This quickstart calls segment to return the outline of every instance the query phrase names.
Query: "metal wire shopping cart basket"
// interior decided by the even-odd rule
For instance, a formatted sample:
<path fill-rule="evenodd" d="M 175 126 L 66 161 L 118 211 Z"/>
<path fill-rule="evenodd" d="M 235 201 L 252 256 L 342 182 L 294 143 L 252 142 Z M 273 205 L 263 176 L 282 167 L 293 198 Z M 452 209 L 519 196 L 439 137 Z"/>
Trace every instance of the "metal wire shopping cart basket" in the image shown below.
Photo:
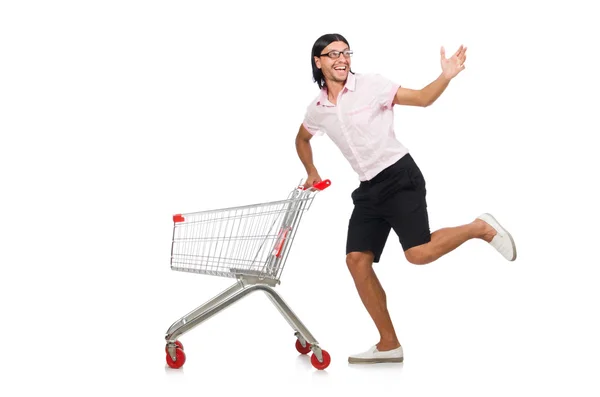
<path fill-rule="evenodd" d="M 325 369 L 330 363 L 330 355 L 320 347 L 317 341 L 296 315 L 273 288 L 280 283 L 280 277 L 303 214 L 310 206 L 316 193 L 330 186 L 330 180 L 324 180 L 307 189 L 299 186 L 291 192 L 287 199 L 273 202 L 183 214 L 173 215 L 174 226 L 171 253 L 171 270 L 234 278 L 236 282 L 230 287 L 172 324 L 166 334 L 166 361 L 171 368 L 180 368 L 185 363 L 186 357 L 178 337 L 252 292 L 262 289 L 296 333 L 296 350 L 304 355 L 312 351 L 311 362 L 316 369 Z"/>

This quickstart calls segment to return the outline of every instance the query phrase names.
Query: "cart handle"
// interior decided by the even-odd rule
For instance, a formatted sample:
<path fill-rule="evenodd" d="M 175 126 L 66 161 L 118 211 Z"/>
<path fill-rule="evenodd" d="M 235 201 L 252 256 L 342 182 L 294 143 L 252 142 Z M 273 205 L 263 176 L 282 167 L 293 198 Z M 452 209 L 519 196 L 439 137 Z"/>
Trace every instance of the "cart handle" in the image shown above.
<path fill-rule="evenodd" d="M 321 191 L 325 189 L 331 185 L 331 181 L 328 179 L 317 183 L 307 189 L 314 189 Z M 185 217 L 181 214 L 177 214 L 173 215 L 173 222 L 176 223 L 180 223 L 185 221 Z M 302 186 L 298 187 L 303 190 L 307 190 Z"/>
<path fill-rule="evenodd" d="M 185 217 L 180 214 L 177 214 L 173 215 L 173 222 L 176 223 L 180 223 L 185 221 Z"/>
<path fill-rule="evenodd" d="M 308 188 L 310 189 L 315 189 L 321 191 L 325 189 L 331 185 L 331 181 L 328 179 L 326 180 L 324 180 L 315 184 L 311 187 Z M 306 190 L 306 188 L 302 187 L 303 190 Z"/>

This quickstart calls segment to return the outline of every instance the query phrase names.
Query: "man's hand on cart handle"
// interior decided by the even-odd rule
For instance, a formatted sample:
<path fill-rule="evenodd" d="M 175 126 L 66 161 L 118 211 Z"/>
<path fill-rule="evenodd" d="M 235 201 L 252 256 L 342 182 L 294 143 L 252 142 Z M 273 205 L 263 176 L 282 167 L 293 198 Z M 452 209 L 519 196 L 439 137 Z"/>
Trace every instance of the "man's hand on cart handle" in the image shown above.
<path fill-rule="evenodd" d="M 315 185 L 316 184 L 321 182 L 322 180 L 318 173 L 316 172 L 312 172 L 308 174 L 306 181 L 303 186 L 304 190 Z"/>
<path fill-rule="evenodd" d="M 305 191 L 308 187 L 309 188 L 315 189 L 321 191 L 331 185 L 331 181 L 327 179 L 326 180 L 322 180 L 318 177 L 317 176 L 318 180 L 315 180 L 312 184 L 310 183 L 311 179 L 307 179 L 306 183 L 302 186 Z"/>

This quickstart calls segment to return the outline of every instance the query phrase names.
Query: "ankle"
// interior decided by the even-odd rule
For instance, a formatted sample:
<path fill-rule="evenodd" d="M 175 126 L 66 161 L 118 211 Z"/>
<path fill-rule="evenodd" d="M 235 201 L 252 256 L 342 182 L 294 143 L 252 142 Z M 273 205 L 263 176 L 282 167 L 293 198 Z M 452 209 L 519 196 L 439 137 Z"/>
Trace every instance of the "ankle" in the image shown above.
<path fill-rule="evenodd" d="M 486 237 L 487 227 L 487 223 L 480 219 L 475 219 L 471 224 L 471 237 L 474 238 L 481 239 L 485 239 Z"/>
<path fill-rule="evenodd" d="M 481 239 L 487 242 L 490 243 L 496 234 L 496 230 L 486 222 L 480 219 L 476 219 L 473 223 L 477 229 L 477 238 Z"/>
<path fill-rule="evenodd" d="M 377 349 L 381 351 L 393 350 L 401 346 L 400 342 L 397 339 L 387 340 L 382 339 L 377 345 Z"/>

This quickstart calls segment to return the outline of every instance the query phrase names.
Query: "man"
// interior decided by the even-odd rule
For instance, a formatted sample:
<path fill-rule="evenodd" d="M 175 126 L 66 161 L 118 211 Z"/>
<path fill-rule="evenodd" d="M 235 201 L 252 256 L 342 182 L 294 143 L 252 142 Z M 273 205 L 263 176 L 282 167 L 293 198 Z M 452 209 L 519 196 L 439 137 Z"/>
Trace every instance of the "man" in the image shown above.
<path fill-rule="evenodd" d="M 387 309 L 385 293 L 373 270 L 373 263 L 379 261 L 390 230 L 394 229 L 403 248 L 406 259 L 414 265 L 431 263 L 471 239 L 477 238 L 488 242 L 509 261 L 516 260 L 516 247 L 511 235 L 489 214 L 483 214 L 470 223 L 455 227 L 449 227 L 430 233 L 426 199 L 426 185 L 423 175 L 406 148 L 395 138 L 393 120 L 393 105 L 429 106 L 443 93 L 451 80 L 465 68 L 466 48 L 462 46 L 450 58 L 446 58 L 444 48 L 441 48 L 441 75 L 421 90 L 404 88 L 379 75 L 354 74 L 351 70 L 351 50 L 347 40 L 339 34 L 328 34 L 321 37 L 314 43 L 311 59 L 314 79 L 320 89 L 320 94 L 309 106 L 296 138 L 297 153 L 308 174 L 305 188 L 322 180 L 314 164 L 310 142 L 312 136 L 326 133 L 339 148 L 359 177 L 360 185 L 351 195 L 354 205 L 348 226 L 346 254 L 346 262 L 360 297 L 380 333 L 380 341 L 366 351 L 349 357 L 349 363 L 403 362 L 403 349 L 397 337 Z"/>

